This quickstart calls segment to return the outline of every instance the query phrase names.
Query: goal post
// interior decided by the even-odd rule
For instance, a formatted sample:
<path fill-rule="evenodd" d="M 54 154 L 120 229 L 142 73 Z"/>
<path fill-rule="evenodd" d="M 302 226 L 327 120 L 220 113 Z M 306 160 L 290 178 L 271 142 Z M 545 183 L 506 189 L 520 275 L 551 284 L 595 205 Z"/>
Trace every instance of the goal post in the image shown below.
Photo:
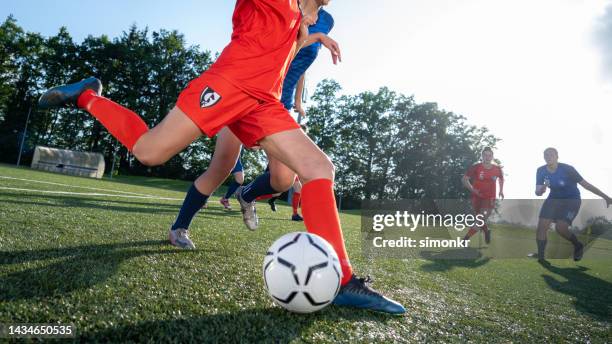
<path fill-rule="evenodd" d="M 75 151 L 41 146 L 36 146 L 31 164 L 31 168 L 45 171 L 95 178 L 101 179 L 104 173 L 105 164 L 103 155 L 99 153 Z"/>

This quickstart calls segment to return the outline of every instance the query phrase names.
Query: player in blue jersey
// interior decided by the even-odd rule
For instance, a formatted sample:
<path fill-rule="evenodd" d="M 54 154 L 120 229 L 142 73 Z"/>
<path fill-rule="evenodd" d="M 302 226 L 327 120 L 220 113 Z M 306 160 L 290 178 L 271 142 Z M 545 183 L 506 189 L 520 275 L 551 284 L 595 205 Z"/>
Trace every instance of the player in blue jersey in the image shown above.
<path fill-rule="evenodd" d="M 558 151 L 554 148 L 547 148 L 544 152 L 544 158 L 546 165 L 539 167 L 536 174 L 536 195 L 541 196 L 549 189 L 549 194 L 540 211 L 536 238 L 538 250 L 538 261 L 545 262 L 545 250 L 547 239 L 547 231 L 550 227 L 551 223 L 555 223 L 556 231 L 564 238 L 570 241 L 574 246 L 574 261 L 582 259 L 584 245 L 580 243 L 574 234 L 569 231 L 569 227 L 578 213 L 581 205 L 581 197 L 578 184 L 604 199 L 608 208 L 612 203 L 612 199 L 597 188 L 586 181 L 582 177 L 573 166 L 558 162 Z"/>

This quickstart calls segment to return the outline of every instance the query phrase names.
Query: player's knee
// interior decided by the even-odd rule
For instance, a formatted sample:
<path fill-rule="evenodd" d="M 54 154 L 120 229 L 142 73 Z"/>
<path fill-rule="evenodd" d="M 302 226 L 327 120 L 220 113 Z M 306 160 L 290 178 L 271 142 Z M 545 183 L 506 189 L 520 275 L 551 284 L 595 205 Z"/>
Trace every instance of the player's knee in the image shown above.
<path fill-rule="evenodd" d="M 281 175 L 272 173 L 270 177 L 270 183 L 274 190 L 281 192 L 284 192 L 290 189 L 293 185 L 293 183 L 295 179 L 295 175 L 293 174 L 283 174 Z"/>
<path fill-rule="evenodd" d="M 150 167 L 160 165 L 164 163 L 166 160 L 154 151 L 150 149 L 144 148 L 136 144 L 133 148 L 132 153 L 140 163 L 146 166 Z"/>
<path fill-rule="evenodd" d="M 331 160 L 325 155 L 308 162 L 305 169 L 300 177 L 304 182 L 316 179 L 329 179 L 334 180 L 335 171 L 335 167 Z"/>

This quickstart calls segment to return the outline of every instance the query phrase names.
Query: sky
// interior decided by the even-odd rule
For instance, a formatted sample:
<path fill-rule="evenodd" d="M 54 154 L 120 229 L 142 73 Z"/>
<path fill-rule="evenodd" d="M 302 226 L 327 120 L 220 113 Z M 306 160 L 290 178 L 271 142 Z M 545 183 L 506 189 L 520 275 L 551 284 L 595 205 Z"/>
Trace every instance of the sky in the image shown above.
<path fill-rule="evenodd" d="M 414 95 L 416 102 L 437 102 L 441 108 L 465 116 L 470 124 L 486 127 L 501 140 L 495 154 L 503 163 L 506 180 L 505 193 L 507 198 L 533 198 L 536 168 L 544 164 L 542 151 L 551 145 L 559 150 L 560 161 L 574 165 L 586 180 L 612 196 L 612 57 L 612 0 L 378 0 L 333 0 L 327 9 L 335 17 L 335 26 L 330 36 L 338 41 L 342 50 L 343 62 L 335 67 L 324 50 L 307 75 L 307 86 L 312 94 L 317 83 L 325 78 L 333 78 L 342 85 L 344 94 L 352 94 L 385 86 L 400 93 Z M 167 0 L 143 0 L 91 2 L 68 0 L 3 0 L 0 9 L 2 19 L 11 13 L 25 30 L 49 36 L 65 25 L 78 43 L 88 35 L 117 37 L 133 24 L 153 30 L 165 29 L 183 32 L 188 43 L 213 51 L 220 51 L 229 42 L 234 1 L 182 0 L 173 5 Z M 596 198 L 590 192 L 583 190 L 583 198 Z"/>

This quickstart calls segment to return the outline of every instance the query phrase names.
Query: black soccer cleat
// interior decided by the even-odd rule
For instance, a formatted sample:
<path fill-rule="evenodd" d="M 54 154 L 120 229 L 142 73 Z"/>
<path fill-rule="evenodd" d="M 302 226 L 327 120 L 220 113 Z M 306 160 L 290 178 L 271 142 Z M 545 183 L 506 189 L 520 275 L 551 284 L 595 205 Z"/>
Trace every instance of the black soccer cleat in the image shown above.
<path fill-rule="evenodd" d="M 273 212 L 276 212 L 277 210 L 275 202 L 276 198 L 274 197 L 273 197 L 268 200 L 268 203 L 270 207 Z"/>
<path fill-rule="evenodd" d="M 298 214 L 293 214 L 291 220 L 294 221 L 299 222 L 303 221 L 303 218 Z"/>
<path fill-rule="evenodd" d="M 574 261 L 579 261 L 582 259 L 584 252 L 584 245 L 581 243 L 578 244 L 580 245 L 575 245 L 574 248 L 574 252 L 573 257 Z"/>
<path fill-rule="evenodd" d="M 102 84 L 100 80 L 94 77 L 89 77 L 78 82 L 54 87 L 46 91 L 40 98 L 37 106 L 42 109 L 56 108 L 71 105 L 76 106 L 78 97 L 85 91 L 91 89 L 99 95 L 102 93 Z"/>
<path fill-rule="evenodd" d="M 406 310 L 400 303 L 385 297 L 381 294 L 367 285 L 372 280 L 369 278 L 357 278 L 354 274 L 351 279 L 346 285 L 342 286 L 333 303 L 338 306 L 345 306 L 371 310 L 386 313 L 398 315 L 404 314 Z"/>

